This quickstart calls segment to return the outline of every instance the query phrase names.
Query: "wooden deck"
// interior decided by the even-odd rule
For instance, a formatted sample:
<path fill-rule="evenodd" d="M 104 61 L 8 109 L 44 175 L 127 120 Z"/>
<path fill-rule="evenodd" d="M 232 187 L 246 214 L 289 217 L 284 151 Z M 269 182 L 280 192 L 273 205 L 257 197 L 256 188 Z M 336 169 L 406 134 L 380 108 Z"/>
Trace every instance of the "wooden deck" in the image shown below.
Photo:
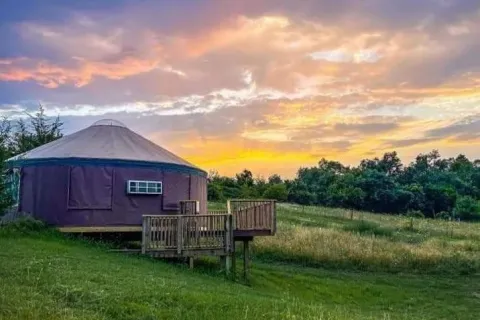
<path fill-rule="evenodd" d="M 182 201 L 180 214 L 174 215 L 144 215 L 142 226 L 142 253 L 156 251 L 157 255 L 174 256 L 189 256 L 194 251 L 201 251 L 217 255 L 227 255 L 234 251 L 232 244 L 235 240 L 252 240 L 253 237 L 274 235 L 276 231 L 276 218 L 275 201 L 255 200 L 230 200 L 227 205 L 227 210 L 210 211 L 206 214 L 198 214 L 198 206 L 195 201 Z"/>
<path fill-rule="evenodd" d="M 142 239 L 141 253 L 160 258 L 189 258 L 190 266 L 193 266 L 193 258 L 200 256 L 207 255 L 220 256 L 225 263 L 226 271 L 235 270 L 235 241 L 242 241 L 243 245 L 245 278 L 247 278 L 249 259 L 249 242 L 259 236 L 273 236 L 276 232 L 276 202 L 272 200 L 228 200 L 226 210 L 212 210 L 200 215 L 199 202 L 194 200 L 180 201 L 180 209 L 177 214 L 167 215 L 142 215 L 142 226 L 75 227 L 68 227 L 58 228 L 63 232 L 71 233 L 110 234 L 118 234 L 129 235 L 128 238 Z"/>
<path fill-rule="evenodd" d="M 249 243 L 255 236 L 273 236 L 276 232 L 276 201 L 264 200 L 230 200 L 227 204 L 227 210 L 210 211 L 206 214 L 199 214 L 198 202 L 189 200 L 180 202 L 180 212 L 176 215 L 144 215 L 142 226 L 142 253 L 156 257 L 176 257 L 189 258 L 190 266 L 193 267 L 193 259 L 197 256 L 208 255 L 219 256 L 223 258 L 227 272 L 235 274 L 235 241 L 243 241 L 244 265 L 244 278 L 248 279 L 249 261 Z"/>

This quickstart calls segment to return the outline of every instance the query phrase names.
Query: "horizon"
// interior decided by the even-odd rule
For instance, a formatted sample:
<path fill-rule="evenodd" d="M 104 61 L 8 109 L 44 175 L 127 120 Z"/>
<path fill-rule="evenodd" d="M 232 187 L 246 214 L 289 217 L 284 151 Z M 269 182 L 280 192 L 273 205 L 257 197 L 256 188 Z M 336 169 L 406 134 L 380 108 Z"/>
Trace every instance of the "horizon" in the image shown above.
<path fill-rule="evenodd" d="M 315 166 L 321 158 L 356 166 L 362 159 L 380 157 L 386 152 L 395 151 L 406 166 L 419 154 L 437 149 L 444 159 L 463 154 L 471 160 L 480 158 L 480 5 L 476 0 L 441 1 L 346 1 L 336 2 L 308 0 L 293 3 L 287 0 L 243 1 L 226 0 L 221 2 L 192 0 L 183 2 L 155 1 L 84 1 L 75 3 L 50 0 L 41 2 L 5 0 L 0 11 L 0 78 L 0 115 L 14 118 L 35 110 L 41 102 L 48 116 L 60 116 L 64 124 L 64 133 L 69 134 L 104 118 L 111 118 L 123 122 L 127 127 L 207 171 L 214 170 L 231 177 L 245 168 L 265 178 L 274 173 L 292 179 L 299 168 Z"/>

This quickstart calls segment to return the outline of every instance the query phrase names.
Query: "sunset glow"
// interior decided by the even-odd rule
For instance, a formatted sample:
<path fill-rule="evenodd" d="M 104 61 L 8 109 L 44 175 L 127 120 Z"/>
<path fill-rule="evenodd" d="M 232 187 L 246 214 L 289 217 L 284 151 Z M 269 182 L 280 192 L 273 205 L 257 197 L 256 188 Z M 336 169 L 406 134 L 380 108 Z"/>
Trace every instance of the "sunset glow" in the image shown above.
<path fill-rule="evenodd" d="M 441 1 L 431 0 L 405 1 L 349 0 L 345 1 L 301 0 L 294 5 L 290 0 L 240 1 L 231 0 L 183 1 L 81 1 L 77 2 L 47 1 L 27 1 L 20 7 L 15 1 L 5 0 L 0 6 L 0 116 L 18 117 L 42 103 L 48 115 L 62 117 L 67 134 L 103 118 L 116 118 L 136 131 L 206 170 L 214 169 L 223 174 L 231 175 L 246 168 L 263 177 L 276 173 L 292 178 L 299 167 L 315 165 L 322 157 L 356 165 L 361 159 L 396 150 L 402 159 L 409 162 L 418 153 L 438 149 L 444 157 L 462 153 L 472 158 L 480 158 L 480 1 Z"/>

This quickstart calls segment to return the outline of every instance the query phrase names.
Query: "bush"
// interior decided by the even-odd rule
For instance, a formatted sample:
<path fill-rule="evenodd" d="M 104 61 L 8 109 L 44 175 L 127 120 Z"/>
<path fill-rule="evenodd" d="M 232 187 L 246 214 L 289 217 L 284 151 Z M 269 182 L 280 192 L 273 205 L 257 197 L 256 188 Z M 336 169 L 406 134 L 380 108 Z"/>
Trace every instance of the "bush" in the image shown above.
<path fill-rule="evenodd" d="M 409 210 L 406 215 L 409 217 L 414 218 L 425 218 L 425 216 L 421 211 L 417 210 Z"/>
<path fill-rule="evenodd" d="M 362 234 L 372 234 L 378 236 L 390 236 L 394 233 L 392 229 L 381 227 L 378 223 L 362 220 L 358 220 L 360 221 L 355 221 L 355 222 L 344 227 L 344 230 L 347 231 L 354 232 Z"/>
<path fill-rule="evenodd" d="M 436 219 L 447 220 L 448 220 L 452 219 L 452 215 L 451 213 L 446 211 L 442 211 L 442 212 L 437 213 L 435 217 Z"/>
<path fill-rule="evenodd" d="M 273 184 L 266 189 L 263 195 L 263 198 L 275 200 L 280 201 L 287 201 L 288 196 L 288 192 L 286 187 L 285 184 Z"/>
<path fill-rule="evenodd" d="M 476 220 L 480 220 L 480 206 L 477 200 L 469 196 L 464 196 L 457 199 L 453 213 L 455 218 L 459 218 L 462 220 L 472 221 Z"/>
<path fill-rule="evenodd" d="M 17 219 L 3 224 L 2 227 L 3 228 L 10 231 L 15 231 L 21 233 L 27 233 L 41 231 L 48 229 L 45 223 L 41 221 L 28 216 L 23 216 Z"/>

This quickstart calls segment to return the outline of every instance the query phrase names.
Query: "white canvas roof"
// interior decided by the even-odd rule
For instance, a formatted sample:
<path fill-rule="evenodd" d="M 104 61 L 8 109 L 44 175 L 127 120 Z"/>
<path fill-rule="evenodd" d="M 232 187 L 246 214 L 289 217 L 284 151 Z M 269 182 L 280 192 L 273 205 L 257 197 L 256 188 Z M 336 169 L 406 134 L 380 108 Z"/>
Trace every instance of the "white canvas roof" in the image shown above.
<path fill-rule="evenodd" d="M 24 160 L 57 158 L 80 158 L 126 160 L 176 164 L 190 167 L 201 170 L 200 169 L 183 159 L 129 129 L 124 125 L 114 120 L 101 120 L 84 129 L 24 153 L 8 159 L 9 161 L 21 159 Z"/>

